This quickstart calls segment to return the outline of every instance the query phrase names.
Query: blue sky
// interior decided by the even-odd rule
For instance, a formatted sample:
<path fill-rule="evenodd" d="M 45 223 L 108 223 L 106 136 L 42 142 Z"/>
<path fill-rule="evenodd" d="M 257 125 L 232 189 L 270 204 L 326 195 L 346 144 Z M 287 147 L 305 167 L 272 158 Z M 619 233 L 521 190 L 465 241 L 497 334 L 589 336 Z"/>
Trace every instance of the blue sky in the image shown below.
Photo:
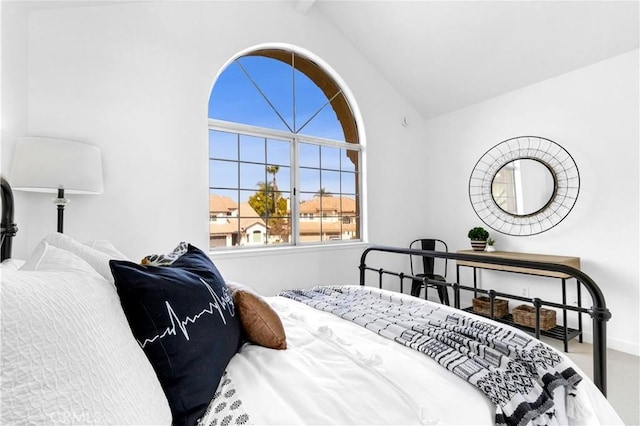
<path fill-rule="evenodd" d="M 292 66 L 276 60 L 258 56 L 241 57 L 228 66 L 219 77 L 213 89 L 209 102 L 209 117 L 228 121 L 237 122 L 281 130 L 297 132 L 311 117 L 327 103 L 327 97 L 307 76 L 296 70 L 292 72 Z M 328 104 L 300 133 L 344 141 L 344 135 L 333 110 Z M 247 76 L 245 70 L 289 126 L 285 125 Z M 294 124 L 294 102 L 293 98 L 294 88 L 296 93 L 295 116 L 295 127 Z"/>
<path fill-rule="evenodd" d="M 344 135 L 335 113 L 327 101 L 325 94 L 305 75 L 280 61 L 260 56 L 248 56 L 230 64 L 219 77 L 213 89 L 209 102 L 209 117 L 224 120 L 285 131 L 297 132 L 304 125 L 299 134 L 344 141 Z M 280 167 L 277 177 L 278 188 L 282 190 L 291 188 L 289 142 L 241 135 L 239 142 L 237 135 L 214 131 L 210 131 L 210 156 L 216 160 L 210 160 L 210 187 L 241 188 L 240 201 L 255 193 L 258 182 L 270 181 L 272 176 L 266 174 L 264 164 L 276 165 Z M 322 187 L 334 194 L 355 194 L 355 167 L 346 157 L 346 150 L 302 143 L 300 147 L 300 188 L 302 199 L 309 199 Z M 224 191 L 217 189 L 216 193 L 236 199 L 238 191 Z M 267 103 L 260 91 L 268 98 Z"/>

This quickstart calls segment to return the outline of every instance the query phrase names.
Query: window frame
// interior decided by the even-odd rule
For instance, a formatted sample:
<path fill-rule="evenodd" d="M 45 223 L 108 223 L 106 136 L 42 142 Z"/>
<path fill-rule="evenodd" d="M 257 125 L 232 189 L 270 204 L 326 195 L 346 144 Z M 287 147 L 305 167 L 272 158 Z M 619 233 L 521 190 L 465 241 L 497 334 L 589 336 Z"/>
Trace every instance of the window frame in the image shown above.
<path fill-rule="evenodd" d="M 282 140 L 291 143 L 290 156 L 291 172 L 290 181 L 292 185 L 290 189 L 291 199 L 290 204 L 291 226 L 291 243 L 255 245 L 251 244 L 230 246 L 210 247 L 210 251 L 216 252 L 233 250 L 242 251 L 256 249 L 263 250 L 276 249 L 284 247 L 295 247 L 318 246 L 340 245 L 364 242 L 364 222 L 363 171 L 364 167 L 363 144 L 336 140 L 256 126 L 216 119 L 208 118 L 208 131 L 219 131 L 256 137 Z M 311 144 L 354 151 L 358 153 L 358 165 L 356 187 L 357 220 L 356 225 L 360 237 L 356 239 L 340 240 L 331 239 L 316 241 L 301 241 L 300 228 L 299 195 L 300 180 L 299 143 Z M 207 186 L 211 195 L 212 188 L 209 180 Z M 208 162 L 213 159 L 208 151 Z"/>

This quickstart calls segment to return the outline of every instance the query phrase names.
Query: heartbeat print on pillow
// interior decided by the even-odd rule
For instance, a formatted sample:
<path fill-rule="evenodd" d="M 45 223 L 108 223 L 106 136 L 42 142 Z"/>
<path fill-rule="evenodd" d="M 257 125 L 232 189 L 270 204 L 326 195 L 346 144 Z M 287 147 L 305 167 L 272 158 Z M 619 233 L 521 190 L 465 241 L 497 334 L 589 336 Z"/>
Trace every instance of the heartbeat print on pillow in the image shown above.
<path fill-rule="evenodd" d="M 201 277 L 200 280 L 205 286 L 211 295 L 212 299 L 208 304 L 208 306 L 200 312 L 193 316 L 188 316 L 182 321 L 176 314 L 169 301 L 165 301 L 167 311 L 171 324 L 162 334 L 158 334 L 151 338 L 147 338 L 142 343 L 138 340 L 139 345 L 143 348 L 148 344 L 163 338 L 168 335 L 176 335 L 179 328 L 187 341 L 190 339 L 186 325 L 193 324 L 203 315 L 207 314 L 212 315 L 216 312 L 219 314 L 222 321 L 226 326 L 226 320 L 222 310 L 226 310 L 233 318 L 235 315 L 235 308 L 227 289 L 223 289 L 224 298 L 220 298 L 213 290 Z"/>

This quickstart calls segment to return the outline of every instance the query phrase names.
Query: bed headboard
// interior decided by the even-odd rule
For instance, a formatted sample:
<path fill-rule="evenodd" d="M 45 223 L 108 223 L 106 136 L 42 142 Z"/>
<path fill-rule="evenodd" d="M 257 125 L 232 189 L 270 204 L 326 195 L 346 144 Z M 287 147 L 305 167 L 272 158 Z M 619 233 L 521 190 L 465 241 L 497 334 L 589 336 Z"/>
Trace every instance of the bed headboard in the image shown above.
<path fill-rule="evenodd" d="M 1 218 L 1 241 L 0 256 L 2 261 L 11 257 L 12 245 L 12 239 L 16 234 L 18 230 L 17 225 L 13 222 L 14 210 L 14 203 L 12 190 L 7 180 L 2 176 L 0 176 L 1 184 L 2 215 Z"/>

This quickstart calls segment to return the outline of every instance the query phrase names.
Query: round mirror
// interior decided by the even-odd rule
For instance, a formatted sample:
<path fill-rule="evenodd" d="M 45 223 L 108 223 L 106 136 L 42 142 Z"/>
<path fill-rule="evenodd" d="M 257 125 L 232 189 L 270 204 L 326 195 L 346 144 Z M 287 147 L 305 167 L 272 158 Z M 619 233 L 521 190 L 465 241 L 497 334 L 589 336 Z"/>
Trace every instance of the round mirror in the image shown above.
<path fill-rule="evenodd" d="M 577 166 L 570 154 L 558 144 L 546 138 L 535 136 L 522 136 L 506 140 L 489 149 L 477 162 L 472 172 L 469 182 L 469 195 L 471 203 L 478 217 L 487 225 L 493 229 L 504 234 L 521 236 L 539 234 L 557 225 L 567 216 L 575 204 L 579 192 L 580 180 Z"/>
<path fill-rule="evenodd" d="M 491 185 L 491 191 L 493 199 L 497 206 L 507 213 L 518 216 L 527 216 L 535 214 L 547 207 L 555 193 L 556 185 L 555 176 L 549 166 L 537 159 L 524 158 L 511 161 L 504 165 L 496 172 Z"/>

